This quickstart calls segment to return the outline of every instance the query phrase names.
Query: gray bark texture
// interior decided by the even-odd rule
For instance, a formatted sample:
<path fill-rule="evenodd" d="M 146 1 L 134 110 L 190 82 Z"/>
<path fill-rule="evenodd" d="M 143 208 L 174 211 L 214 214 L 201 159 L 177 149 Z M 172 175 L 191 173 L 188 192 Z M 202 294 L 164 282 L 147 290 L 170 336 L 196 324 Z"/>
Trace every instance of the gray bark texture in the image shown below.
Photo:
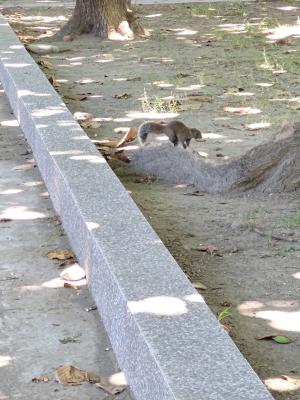
<path fill-rule="evenodd" d="M 73 14 L 73 15 L 67 25 L 62 28 L 61 35 L 68 35 L 66 34 L 77 35 L 83 33 L 92 33 L 98 36 L 106 38 L 115 33 L 126 39 L 132 39 L 136 33 L 136 35 L 143 35 L 144 31 L 138 22 L 130 8 L 130 1 L 126 0 L 76 0 L 75 8 Z"/>
<path fill-rule="evenodd" d="M 300 122 L 285 126 L 271 140 L 253 148 L 241 156 L 226 162 L 221 162 L 214 160 L 208 160 L 200 157 L 198 153 L 180 148 L 174 148 L 171 143 L 159 144 L 151 144 L 137 150 L 127 150 L 126 152 L 132 160 L 129 166 L 135 173 L 154 176 L 175 183 L 193 184 L 197 189 L 210 193 L 223 193 L 233 191 L 238 192 L 252 190 L 268 193 L 290 191 L 294 191 L 300 188 Z"/>

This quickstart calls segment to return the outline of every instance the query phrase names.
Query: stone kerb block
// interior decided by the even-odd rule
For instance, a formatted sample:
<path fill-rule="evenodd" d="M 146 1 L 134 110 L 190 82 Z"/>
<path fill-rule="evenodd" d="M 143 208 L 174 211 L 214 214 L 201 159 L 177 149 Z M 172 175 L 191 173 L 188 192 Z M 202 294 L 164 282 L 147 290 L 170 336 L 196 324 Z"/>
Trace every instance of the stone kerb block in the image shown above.
<path fill-rule="evenodd" d="M 147 222 L 118 179 L 73 117 L 41 71 L 19 41 L 5 20 L 0 16 L 0 78 L 15 114 L 33 150 L 34 155 L 56 210 L 61 217 L 72 247 L 82 266 L 86 269 L 89 286 L 105 325 L 120 366 L 125 372 L 132 390 L 137 400 L 271 400 L 271 396 L 210 311 L 200 295 L 196 292 L 162 242 Z"/>

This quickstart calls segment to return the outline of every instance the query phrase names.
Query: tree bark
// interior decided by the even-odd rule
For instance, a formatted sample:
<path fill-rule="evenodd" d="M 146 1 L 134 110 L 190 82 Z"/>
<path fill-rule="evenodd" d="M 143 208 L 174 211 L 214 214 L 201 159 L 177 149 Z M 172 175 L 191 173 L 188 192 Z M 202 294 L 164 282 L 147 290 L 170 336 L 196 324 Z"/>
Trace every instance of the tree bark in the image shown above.
<path fill-rule="evenodd" d="M 145 32 L 135 17 L 130 7 L 130 0 L 76 0 L 76 3 L 73 15 L 65 27 L 63 27 L 60 33 L 62 36 L 67 35 L 77 35 L 83 33 L 92 33 L 100 37 L 118 40 L 129 40 L 134 38 L 134 35 L 143 35 Z"/>
<path fill-rule="evenodd" d="M 171 182 L 193 184 L 196 188 L 209 193 L 217 193 L 249 191 L 249 190 L 269 193 L 290 191 L 294 191 L 300 188 L 300 122 L 292 125 L 287 125 L 269 141 L 253 148 L 241 156 L 226 162 L 219 162 L 202 158 L 197 153 L 177 148 L 173 148 L 171 144 L 145 146 L 138 150 L 127 151 L 132 160 L 129 166 L 134 172 L 149 175 L 153 175 Z"/>

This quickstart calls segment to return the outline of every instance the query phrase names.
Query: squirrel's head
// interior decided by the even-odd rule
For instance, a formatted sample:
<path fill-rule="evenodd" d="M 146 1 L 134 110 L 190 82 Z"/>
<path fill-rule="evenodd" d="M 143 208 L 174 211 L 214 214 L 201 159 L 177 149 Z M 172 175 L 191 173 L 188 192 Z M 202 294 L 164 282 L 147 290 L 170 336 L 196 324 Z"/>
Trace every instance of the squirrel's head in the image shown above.
<path fill-rule="evenodd" d="M 200 130 L 193 128 L 191 130 L 192 136 L 196 139 L 202 139 L 202 132 L 201 134 Z"/>

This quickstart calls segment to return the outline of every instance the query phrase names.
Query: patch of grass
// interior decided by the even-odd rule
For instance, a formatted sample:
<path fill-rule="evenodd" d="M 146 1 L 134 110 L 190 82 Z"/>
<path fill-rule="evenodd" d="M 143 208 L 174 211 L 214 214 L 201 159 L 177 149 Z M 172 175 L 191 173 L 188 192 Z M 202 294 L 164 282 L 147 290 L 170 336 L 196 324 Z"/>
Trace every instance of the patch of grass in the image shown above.
<path fill-rule="evenodd" d="M 241 16 L 245 17 L 247 14 L 248 8 L 246 4 L 239 0 L 230 0 L 223 4 L 216 4 L 212 5 L 212 4 L 207 5 L 205 4 L 200 4 L 192 7 L 191 10 L 192 15 L 205 15 L 209 17 L 220 16 Z"/>
<path fill-rule="evenodd" d="M 290 253 L 293 252 L 297 251 L 296 247 L 291 245 L 287 246 L 286 246 L 276 249 L 275 255 L 278 256 L 284 257 Z"/>
<path fill-rule="evenodd" d="M 231 307 L 226 307 L 218 311 L 217 316 L 219 322 L 221 322 L 226 318 L 228 318 L 232 316 Z"/>
<path fill-rule="evenodd" d="M 255 209 L 253 210 L 248 213 L 246 217 L 248 221 L 249 222 L 254 223 L 257 219 L 259 215 L 260 211 L 260 209 Z"/>
<path fill-rule="evenodd" d="M 173 98 L 167 99 L 161 98 L 157 96 L 150 98 L 149 97 L 146 90 L 144 88 L 144 96 L 142 100 L 142 106 L 143 112 L 148 112 L 165 113 L 167 112 L 176 113 L 180 110 L 179 109 L 181 103 L 179 99 Z"/>
<path fill-rule="evenodd" d="M 285 220 L 287 227 L 291 228 L 295 227 L 299 227 L 300 225 L 300 209 L 299 207 L 296 211 L 295 215 L 292 217 Z"/>

